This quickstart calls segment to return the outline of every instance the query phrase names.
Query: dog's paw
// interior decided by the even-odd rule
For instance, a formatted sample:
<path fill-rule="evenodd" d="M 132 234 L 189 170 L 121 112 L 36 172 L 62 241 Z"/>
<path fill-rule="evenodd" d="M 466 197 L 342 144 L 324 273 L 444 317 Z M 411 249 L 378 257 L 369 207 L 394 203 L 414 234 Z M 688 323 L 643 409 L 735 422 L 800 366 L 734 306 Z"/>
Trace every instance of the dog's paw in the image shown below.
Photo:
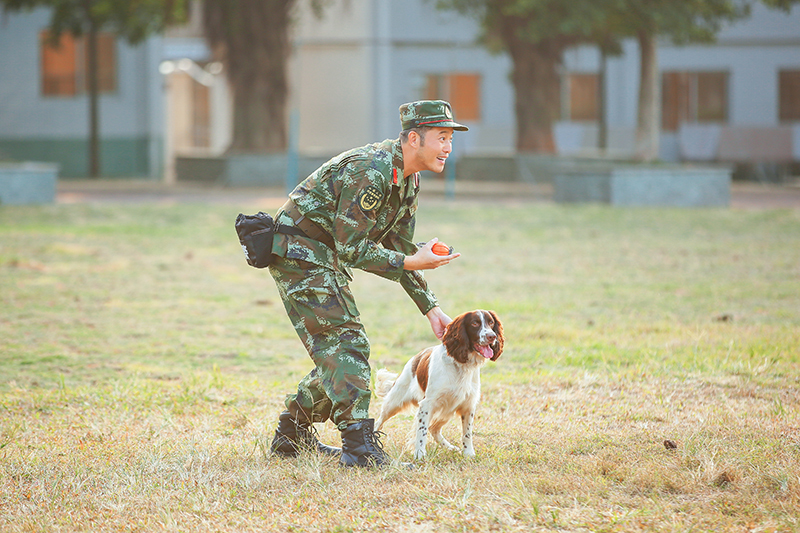
<path fill-rule="evenodd" d="M 476 454 L 475 453 L 473 449 L 469 448 L 462 450 L 462 452 L 463 456 L 468 457 L 475 457 Z"/>

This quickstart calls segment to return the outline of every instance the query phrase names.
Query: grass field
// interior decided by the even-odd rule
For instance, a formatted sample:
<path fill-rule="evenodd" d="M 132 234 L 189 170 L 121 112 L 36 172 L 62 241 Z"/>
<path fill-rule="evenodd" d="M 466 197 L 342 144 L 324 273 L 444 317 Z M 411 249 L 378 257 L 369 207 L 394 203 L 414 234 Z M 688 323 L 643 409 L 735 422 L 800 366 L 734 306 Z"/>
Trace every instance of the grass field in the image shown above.
<path fill-rule="evenodd" d="M 283 398 L 311 366 L 285 315 L 269 274 L 246 266 L 232 226 L 236 213 L 279 206 L 175 205 L 71 205 L 0 208 L 0 531 L 800 531 L 800 211 L 677 210 L 433 201 L 422 201 L 417 232 L 420 241 L 437 236 L 464 254 L 457 262 L 426 275 L 449 315 L 476 308 L 494 309 L 503 320 L 507 337 L 504 356 L 483 371 L 483 397 L 476 422 L 475 460 L 429 446 L 429 458 L 415 469 L 343 470 L 332 460 L 305 454 L 296 460 L 280 460 L 267 454 Z M 399 370 L 410 355 L 436 342 L 426 322 L 397 284 L 358 272 L 353 286 L 372 344 L 372 367 Z M 386 449 L 396 458 L 410 461 L 410 414 L 387 423 Z M 338 445 L 338 434 L 330 424 L 317 426 L 324 441 Z M 444 433 L 459 441 L 455 422 Z"/>

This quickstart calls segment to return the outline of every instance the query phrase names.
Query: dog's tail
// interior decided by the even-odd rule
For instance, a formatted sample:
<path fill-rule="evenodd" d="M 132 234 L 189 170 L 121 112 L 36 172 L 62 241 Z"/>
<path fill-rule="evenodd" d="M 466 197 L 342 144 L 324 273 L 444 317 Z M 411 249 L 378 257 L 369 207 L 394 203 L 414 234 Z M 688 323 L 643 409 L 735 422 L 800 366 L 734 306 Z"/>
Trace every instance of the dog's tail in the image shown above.
<path fill-rule="evenodd" d="M 384 368 L 379 370 L 378 371 L 376 376 L 375 391 L 376 395 L 380 398 L 384 398 L 389 392 L 393 386 L 398 376 L 398 374 L 391 372 Z"/>

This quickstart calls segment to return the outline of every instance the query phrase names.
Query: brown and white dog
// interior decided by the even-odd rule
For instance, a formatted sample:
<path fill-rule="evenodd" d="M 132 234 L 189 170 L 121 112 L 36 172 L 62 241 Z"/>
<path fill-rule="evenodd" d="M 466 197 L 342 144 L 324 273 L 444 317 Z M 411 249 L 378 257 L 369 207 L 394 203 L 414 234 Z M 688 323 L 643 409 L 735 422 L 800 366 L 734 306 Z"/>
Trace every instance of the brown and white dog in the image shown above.
<path fill-rule="evenodd" d="M 474 416 L 480 397 L 480 369 L 487 360 L 496 361 L 503 351 L 504 339 L 502 325 L 494 311 L 476 310 L 459 315 L 447 327 L 442 344 L 422 350 L 408 362 L 399 376 L 384 369 L 378 371 L 376 381 L 376 394 L 384 399 L 381 412 L 376 424 L 378 430 L 390 418 L 411 406 L 418 406 L 416 418 L 415 459 L 423 459 L 426 454 L 427 434 L 431 434 L 437 443 L 453 451 L 460 451 L 466 456 L 475 456 L 472 439 Z M 450 444 L 441 434 L 442 427 L 457 413 L 462 419 L 462 449 Z"/>

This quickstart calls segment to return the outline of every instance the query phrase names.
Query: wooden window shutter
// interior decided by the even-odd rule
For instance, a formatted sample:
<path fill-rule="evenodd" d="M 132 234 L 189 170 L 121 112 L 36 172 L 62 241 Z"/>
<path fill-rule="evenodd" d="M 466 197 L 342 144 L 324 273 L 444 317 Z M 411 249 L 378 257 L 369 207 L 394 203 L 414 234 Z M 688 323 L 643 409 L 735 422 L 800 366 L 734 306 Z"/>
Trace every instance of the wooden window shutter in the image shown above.
<path fill-rule="evenodd" d="M 570 120 L 577 121 L 598 121 L 598 74 L 588 73 L 590 74 L 571 74 L 569 77 L 569 84 Z"/>
<path fill-rule="evenodd" d="M 430 74 L 426 76 L 426 81 L 423 98 L 432 100 L 441 99 L 450 102 L 456 121 L 479 121 L 481 116 L 480 88 L 481 78 L 479 74 L 467 73 L 454 73 L 450 74 Z"/>
<path fill-rule="evenodd" d="M 88 50 L 85 37 L 77 38 L 68 33 L 62 33 L 56 46 L 49 41 L 50 35 L 48 31 L 42 31 L 40 35 L 41 57 L 41 94 L 49 96 L 72 96 L 84 93 L 88 90 Z M 116 37 L 109 33 L 99 33 L 98 38 L 98 70 L 99 92 L 104 93 L 116 91 Z"/>
<path fill-rule="evenodd" d="M 666 131 L 677 131 L 681 123 L 686 119 L 687 113 L 686 107 L 687 103 L 686 96 L 687 90 L 685 73 L 675 72 L 665 72 L 662 76 L 662 129 Z"/>
<path fill-rule="evenodd" d="M 800 70 L 783 70 L 779 72 L 779 108 L 778 113 L 780 122 L 800 122 Z"/>
<path fill-rule="evenodd" d="M 700 72 L 696 74 L 696 97 L 697 99 L 695 120 L 699 122 L 726 122 L 728 113 L 727 82 L 727 73 L 723 72 Z"/>
<path fill-rule="evenodd" d="M 77 94 L 76 75 L 77 64 L 76 59 L 76 46 L 75 39 L 69 34 L 62 34 L 57 44 L 51 43 L 49 31 L 41 31 L 40 36 L 41 64 L 40 68 L 41 84 L 41 94 L 51 96 L 71 96 Z"/>
<path fill-rule="evenodd" d="M 452 106 L 454 116 L 457 121 L 476 121 L 480 120 L 480 74 L 452 74 L 450 77 L 450 102 Z"/>
<path fill-rule="evenodd" d="M 99 90 L 101 93 L 114 92 L 116 89 L 116 40 L 114 35 L 109 33 L 100 33 L 98 36 L 98 72 Z M 88 66 L 88 57 L 86 63 Z"/>

